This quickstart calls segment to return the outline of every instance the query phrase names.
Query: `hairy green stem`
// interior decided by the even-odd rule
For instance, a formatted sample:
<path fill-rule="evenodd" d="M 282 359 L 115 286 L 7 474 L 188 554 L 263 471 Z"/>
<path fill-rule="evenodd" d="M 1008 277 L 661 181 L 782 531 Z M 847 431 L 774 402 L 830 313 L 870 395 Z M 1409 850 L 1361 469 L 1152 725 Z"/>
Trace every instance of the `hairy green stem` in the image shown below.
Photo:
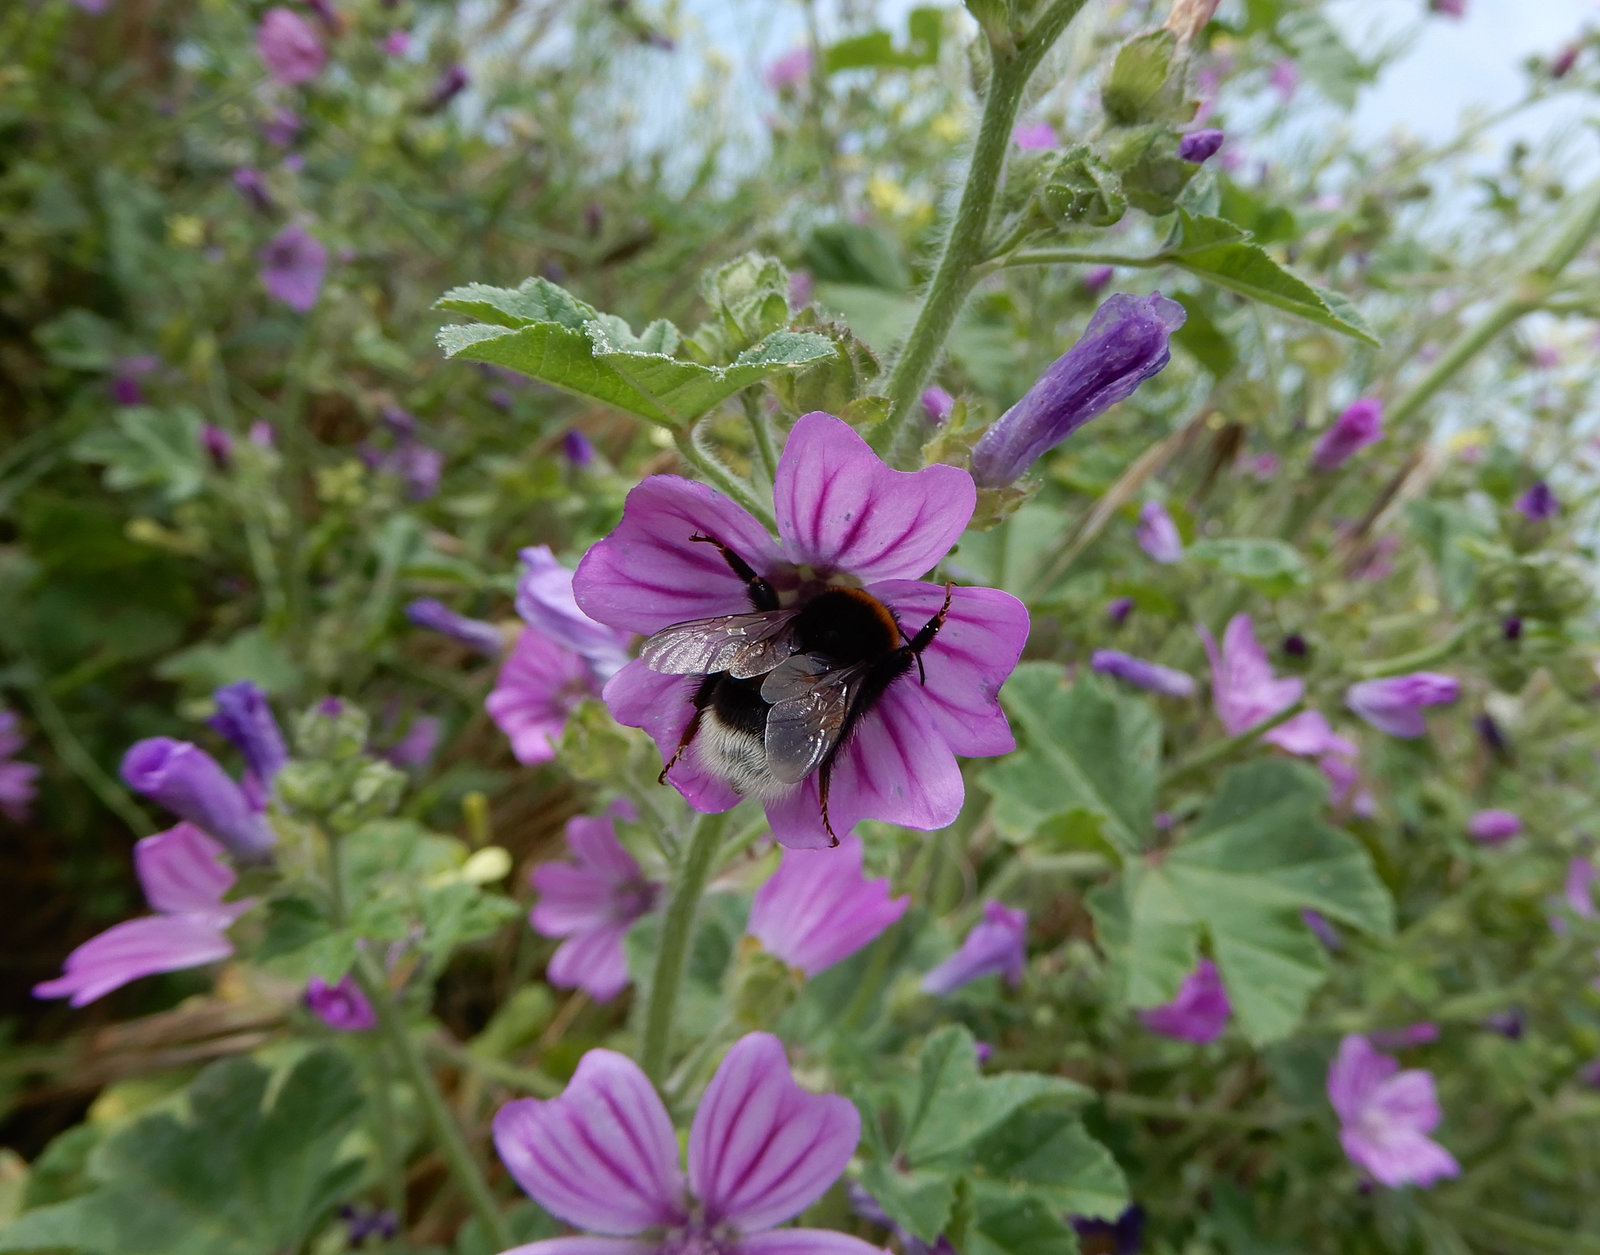
<path fill-rule="evenodd" d="M 364 953 L 358 956 L 354 974 L 378 1016 L 380 1033 L 417 1094 L 439 1150 L 459 1188 L 464 1192 L 470 1207 L 498 1249 L 510 1249 L 514 1240 L 504 1217 L 459 1128 L 433 1074 L 427 1064 L 381 971 L 371 956 Z"/>
<path fill-rule="evenodd" d="M 538 1069 L 521 1066 L 481 1055 L 454 1042 L 438 1039 L 427 1042 L 428 1049 L 453 1065 L 477 1074 L 487 1080 L 545 1099 L 554 1098 L 562 1092 L 563 1086 L 559 1081 Z"/>
<path fill-rule="evenodd" d="M 1160 784 L 1164 789 L 1217 763 L 1228 759 L 1257 741 L 1267 732 L 1286 722 L 1305 709 L 1304 700 L 1298 701 L 1242 732 L 1212 743 L 1205 748 L 1177 763 L 1160 777 Z"/>
<path fill-rule="evenodd" d="M 771 508 L 757 499 L 753 492 L 710 450 L 704 446 L 699 437 L 701 425 L 697 424 L 691 431 L 676 434 L 675 439 L 678 452 L 698 473 L 707 482 L 717 488 L 753 514 L 771 530 L 776 531 L 775 519 Z"/>
<path fill-rule="evenodd" d="M 985 239 L 995 198 L 1003 183 L 1004 167 L 1015 119 L 1029 79 L 1051 47 L 1082 8 L 1087 0 L 1056 0 L 1012 49 L 991 48 L 991 70 L 983 111 L 963 190 L 935 273 L 925 292 L 918 315 L 889 375 L 885 389 L 892 405 L 878 442 L 893 466 L 908 467 L 917 448 L 918 397 L 937 360 L 975 279 L 975 270 L 985 259 Z"/>
<path fill-rule="evenodd" d="M 770 490 L 775 483 L 778 457 L 770 424 L 759 408 L 759 402 L 755 396 L 747 392 L 744 403 L 745 414 L 750 427 L 759 465 L 765 476 L 765 487 Z"/>
<path fill-rule="evenodd" d="M 639 1061 L 646 1074 L 659 1085 L 665 1080 L 674 1016 L 692 938 L 698 905 L 720 849 L 723 824 L 721 815 L 700 816 L 677 872 L 663 922 L 644 1017 Z"/>
<path fill-rule="evenodd" d="M 1354 671 L 1365 680 L 1399 675 L 1421 669 L 1450 657 L 1477 627 L 1476 621 L 1468 619 L 1439 641 L 1407 654 L 1355 666 Z"/>

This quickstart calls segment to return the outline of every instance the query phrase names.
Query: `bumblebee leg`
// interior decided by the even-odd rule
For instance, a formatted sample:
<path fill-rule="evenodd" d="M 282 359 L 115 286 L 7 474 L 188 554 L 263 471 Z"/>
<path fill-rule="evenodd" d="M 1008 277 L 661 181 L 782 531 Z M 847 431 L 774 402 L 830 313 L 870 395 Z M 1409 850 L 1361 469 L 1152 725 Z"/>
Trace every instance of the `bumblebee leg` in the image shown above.
<path fill-rule="evenodd" d="M 946 620 L 953 597 L 953 582 L 947 581 L 945 585 L 945 596 L 939 611 L 919 631 L 905 647 L 916 657 L 920 683 L 925 686 L 926 680 L 925 670 L 921 656 L 923 651 L 931 644 Z"/>
<path fill-rule="evenodd" d="M 676 748 L 658 775 L 658 784 L 666 785 L 668 774 L 691 744 L 697 732 L 704 711 L 710 701 L 715 682 L 715 677 L 709 676 L 703 679 L 697 689 L 693 699 L 694 713 L 684 731 Z"/>
<path fill-rule="evenodd" d="M 822 818 L 825 829 L 830 838 L 830 848 L 838 846 L 840 842 L 831 825 L 829 813 L 829 797 L 831 782 L 832 760 L 830 759 L 822 764 L 818 776 Z"/>
<path fill-rule="evenodd" d="M 747 593 L 754 609 L 760 611 L 775 610 L 779 608 L 778 598 L 770 583 L 756 572 L 743 558 L 716 538 L 695 532 L 690 538 L 691 542 L 712 544 L 717 548 L 729 567 L 746 585 Z"/>

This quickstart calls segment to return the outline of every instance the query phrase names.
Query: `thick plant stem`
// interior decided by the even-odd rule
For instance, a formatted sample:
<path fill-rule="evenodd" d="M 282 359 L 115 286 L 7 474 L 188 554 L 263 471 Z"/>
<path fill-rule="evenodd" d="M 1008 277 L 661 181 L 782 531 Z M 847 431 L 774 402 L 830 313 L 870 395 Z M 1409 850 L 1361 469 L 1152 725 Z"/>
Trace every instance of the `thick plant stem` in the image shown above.
<path fill-rule="evenodd" d="M 418 1095 L 439 1151 L 473 1211 L 498 1249 L 509 1249 L 514 1241 L 506 1221 L 465 1141 L 453 1115 L 379 968 L 369 955 L 359 956 L 355 972 L 359 983 L 374 1008 L 385 1043 Z"/>
<path fill-rule="evenodd" d="M 917 449 L 917 400 L 974 281 L 974 269 L 986 260 L 984 246 L 994 200 L 1003 182 L 1004 166 L 1015 120 L 1027 83 L 1043 58 L 1087 0 L 1057 0 L 1012 50 L 991 49 L 991 72 L 980 125 L 960 200 L 937 269 L 925 292 L 916 321 L 890 373 L 886 388 L 892 407 L 880 440 L 890 465 L 908 466 Z"/>
<path fill-rule="evenodd" d="M 701 816 L 677 872 L 662 927 L 643 1024 L 640 1057 L 641 1068 L 658 1086 L 665 1080 L 674 1015 L 691 942 L 698 905 L 720 848 L 723 825 L 721 816 Z"/>
<path fill-rule="evenodd" d="M 772 509 L 757 499 L 751 490 L 701 442 L 699 426 L 690 432 L 679 433 L 676 437 L 676 445 L 679 453 L 705 481 L 718 489 L 748 510 L 772 530 L 777 531 Z"/>

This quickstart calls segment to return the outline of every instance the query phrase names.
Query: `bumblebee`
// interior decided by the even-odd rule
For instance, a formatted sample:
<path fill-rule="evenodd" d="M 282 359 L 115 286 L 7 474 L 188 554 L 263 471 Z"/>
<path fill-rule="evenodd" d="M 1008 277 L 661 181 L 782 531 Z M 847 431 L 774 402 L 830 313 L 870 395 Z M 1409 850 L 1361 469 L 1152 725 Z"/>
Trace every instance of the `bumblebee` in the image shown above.
<path fill-rule="evenodd" d="M 893 684 L 916 668 L 921 683 L 927 682 L 922 656 L 945 623 L 954 589 L 949 583 L 939 612 L 909 636 L 888 607 L 860 587 L 827 587 L 784 607 L 769 581 L 717 538 L 696 533 L 689 540 L 714 545 L 732 570 L 745 584 L 752 612 L 690 620 L 665 627 L 645 640 L 639 658 L 656 673 L 703 676 L 693 698 L 694 713 L 658 780 L 663 783 L 674 764 L 692 748 L 700 764 L 744 795 L 770 801 L 817 772 L 823 823 L 834 845 L 839 842 L 828 818 L 832 766 L 854 730 Z"/>

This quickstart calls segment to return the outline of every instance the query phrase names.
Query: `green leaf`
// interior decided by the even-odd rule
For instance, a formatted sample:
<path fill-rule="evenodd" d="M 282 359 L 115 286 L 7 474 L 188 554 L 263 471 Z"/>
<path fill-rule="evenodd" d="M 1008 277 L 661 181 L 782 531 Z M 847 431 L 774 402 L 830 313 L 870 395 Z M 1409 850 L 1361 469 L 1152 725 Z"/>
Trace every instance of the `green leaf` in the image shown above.
<path fill-rule="evenodd" d="M 1171 263 L 1225 289 L 1275 307 L 1326 328 L 1376 346 L 1380 344 L 1347 297 L 1303 281 L 1275 261 L 1260 245 L 1238 238 L 1226 243 L 1198 243 L 1207 236 L 1232 226 L 1218 219 L 1196 218 L 1179 209 L 1181 241 L 1176 251 L 1169 251 Z"/>
<path fill-rule="evenodd" d="M 1056 1212 L 1114 1220 L 1128 1204 L 1126 1180 L 1108 1150 L 1087 1134 L 1078 1118 L 1056 1108 L 1038 1107 L 1016 1114 L 982 1141 L 974 1152 L 971 1170 L 972 1192 L 981 1205 L 1015 1202 L 1028 1195 L 1046 1202 Z"/>
<path fill-rule="evenodd" d="M 962 1247 L 963 1255 L 1072 1255 L 1080 1249 L 1075 1233 L 1058 1212 L 1037 1196 L 1026 1195 L 1016 1198 L 993 1198 L 980 1192 L 975 1201 L 975 1212 Z"/>
<path fill-rule="evenodd" d="M 341 1157 L 341 1144 L 359 1122 L 362 1090 L 352 1067 L 340 1053 L 323 1051 L 306 1055 L 282 1081 L 267 1106 L 271 1074 L 253 1061 L 237 1058 L 212 1065 L 189 1086 L 185 1118 L 164 1110 L 145 1116 L 110 1136 L 89 1158 L 90 1191 L 64 1202 L 31 1211 L 0 1233 L 0 1251 L 65 1249 L 103 1255 L 272 1255 L 302 1248 L 334 1206 L 353 1188 L 365 1165 Z"/>
<path fill-rule="evenodd" d="M 86 371 L 108 370 L 119 357 L 120 329 L 117 324 L 87 309 L 71 308 L 37 328 L 33 336 L 47 358 L 55 365 Z"/>
<path fill-rule="evenodd" d="M 436 340 L 447 356 L 506 367 L 553 386 L 618 408 L 675 429 L 684 428 L 736 392 L 773 375 L 819 360 L 833 352 L 832 340 L 820 334 L 778 329 L 738 355 L 728 366 L 709 366 L 672 356 L 680 346 L 676 329 L 658 320 L 636 337 L 622 320 L 600 313 L 543 278 L 532 278 L 515 291 L 474 284 L 447 292 L 436 307 L 475 316 L 486 321 L 442 327 Z"/>
<path fill-rule="evenodd" d="M 1393 931 L 1393 904 L 1363 848 L 1348 834 L 1321 821 L 1327 786 L 1318 773 L 1303 765 L 1274 758 L 1231 769 L 1189 837 L 1162 858 L 1129 862 L 1121 882 L 1095 891 L 1090 901 L 1104 944 L 1116 959 L 1127 1002 L 1139 1008 L 1168 1002 L 1193 964 L 1201 934 L 1208 936 L 1225 984 L 1247 1035 L 1258 1044 L 1280 1039 L 1295 1028 L 1309 999 L 1325 977 L 1325 955 L 1298 915 L 1307 907 L 1375 935 Z"/>
<path fill-rule="evenodd" d="M 896 49 L 891 32 L 879 29 L 837 42 L 824 50 L 823 65 L 827 73 L 856 68 L 915 68 L 937 65 L 942 34 L 942 12 L 937 8 L 921 7 L 911 10 L 908 18 L 909 40 L 905 50 Z"/>
<path fill-rule="evenodd" d="M 923 1241 L 934 1243 L 946 1228 L 955 1197 L 956 1179 L 947 1173 L 899 1169 L 878 1159 L 864 1165 L 860 1173 L 861 1184 L 878 1202 L 890 1219 Z"/>
<path fill-rule="evenodd" d="M 1238 355 L 1230 338 L 1223 332 L 1213 316 L 1212 303 L 1199 294 L 1186 292 L 1174 294 L 1187 313 L 1184 322 L 1173 336 L 1173 342 L 1192 355 L 1199 364 L 1219 380 L 1229 375 L 1238 363 Z"/>
<path fill-rule="evenodd" d="M 1299 551 L 1286 542 L 1273 539 L 1241 538 L 1218 538 L 1196 541 L 1185 551 L 1191 560 L 1231 575 L 1271 598 L 1310 588 L 1310 573 Z"/>
<path fill-rule="evenodd" d="M 1002 691 L 1002 701 L 1020 735 L 1021 747 L 985 772 L 981 785 L 994 796 L 994 819 L 1003 834 L 1018 842 L 1081 811 L 1100 818 L 1105 839 L 1122 855 L 1136 855 L 1146 847 L 1152 832 L 1161 735 L 1159 722 L 1150 705 L 1141 699 L 1114 694 L 1092 675 L 1069 684 L 1061 667 L 1037 662 L 1018 667 Z"/>
<path fill-rule="evenodd" d="M 191 646 L 162 660 L 154 672 L 162 679 L 182 682 L 193 691 L 209 693 L 225 683 L 241 680 L 252 680 L 270 694 L 292 693 L 301 681 L 301 669 L 283 646 L 260 628 L 249 628 L 220 643 L 206 642 Z"/>
<path fill-rule="evenodd" d="M 176 504 L 199 493 L 206 471 L 205 455 L 200 438 L 202 420 L 198 412 L 186 405 L 166 409 L 139 406 L 117 409 L 110 423 L 93 427 L 72 443 L 71 452 L 76 460 L 103 465 L 105 487 L 118 491 L 153 488 L 168 502 Z"/>

